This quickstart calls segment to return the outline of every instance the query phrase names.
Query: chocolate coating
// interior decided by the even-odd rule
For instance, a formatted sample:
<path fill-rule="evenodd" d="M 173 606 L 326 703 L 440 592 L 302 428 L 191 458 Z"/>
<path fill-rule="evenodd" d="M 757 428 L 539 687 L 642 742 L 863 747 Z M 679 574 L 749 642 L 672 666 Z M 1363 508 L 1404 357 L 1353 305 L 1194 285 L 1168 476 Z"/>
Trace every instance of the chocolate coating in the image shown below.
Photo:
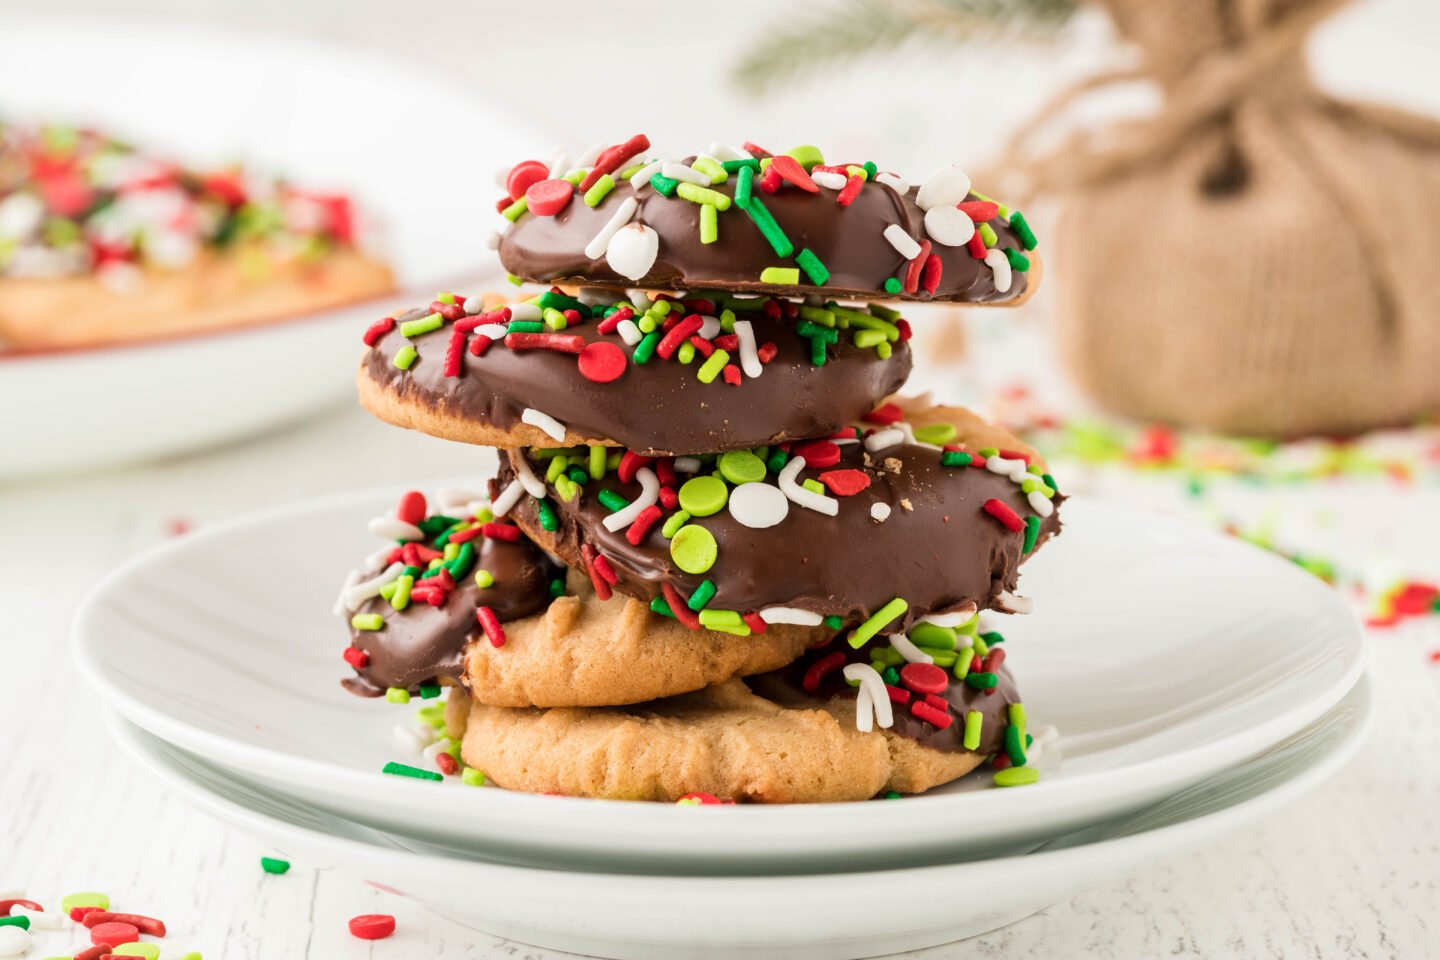
<path fill-rule="evenodd" d="M 700 358 L 688 365 L 654 356 L 644 365 L 629 362 L 620 378 L 610 383 L 595 383 L 580 373 L 575 355 L 547 350 L 512 350 L 496 342 L 479 358 L 465 354 L 460 377 L 444 376 L 444 359 L 451 333 L 449 326 L 409 339 L 392 330 L 364 353 L 361 373 L 405 401 L 436 412 L 508 429 L 520 424 L 526 407 L 544 411 L 590 442 L 613 441 L 642 453 L 688 454 L 761 446 L 796 438 L 828 434 L 863 415 L 903 384 L 913 367 L 908 341 L 895 342 L 887 360 L 845 338 L 829 347 L 825 366 L 811 365 L 810 342 L 795 332 L 793 322 L 749 313 L 758 344 L 773 343 L 778 350 L 759 378 L 745 378 L 735 387 L 718 378 L 707 385 L 696 378 Z M 564 329 L 565 335 L 618 345 L 628 356 L 634 351 L 617 336 L 600 333 L 594 320 Z M 407 371 L 394 366 L 395 353 L 408 343 L 419 355 Z M 410 311 L 401 321 L 423 316 L 426 311 Z"/>
<path fill-rule="evenodd" d="M 490 588 L 480 589 L 472 575 L 459 580 L 442 607 L 415 600 L 402 611 L 395 611 L 387 601 L 377 596 L 365 602 L 356 613 L 381 615 L 386 623 L 381 630 L 369 631 L 350 628 L 352 645 L 370 656 L 366 666 L 341 682 L 348 691 L 364 696 L 378 696 L 391 687 L 413 690 L 442 676 L 458 680 L 463 674 L 463 652 L 468 641 L 480 631 L 475 614 L 478 606 L 491 606 L 501 623 L 543 612 L 550 603 L 549 583 L 562 574 L 559 567 L 537 546 L 524 538 L 516 542 L 478 538 L 476 569 L 489 570 L 495 581 Z M 377 570 L 367 571 L 367 578 L 381 572 Z"/>
<path fill-rule="evenodd" d="M 1026 272 L 1015 271 L 1010 289 L 1002 294 L 995 289 L 992 270 L 965 247 L 932 246 L 944 269 L 933 298 L 921 288 L 912 294 L 882 292 L 887 278 L 901 276 L 907 262 L 882 234 L 888 225 L 899 224 L 912 239 L 925 240 L 924 212 L 915 202 L 915 185 L 903 195 L 887 184 L 868 181 L 848 208 L 836 203 L 836 191 L 823 187 L 817 195 L 786 184 L 775 195 L 754 191 L 798 252 L 808 247 L 830 272 L 825 285 L 778 286 L 759 282 L 760 273 L 769 266 L 794 267 L 794 260 L 780 257 L 745 212 L 734 205 L 719 214 L 718 240 L 707 245 L 699 242 L 700 205 L 677 196 L 667 197 L 648 186 L 638 190 L 623 181 L 594 209 L 576 197 L 555 216 L 522 215 L 500 240 L 499 254 L 506 271 L 533 282 L 694 291 L 712 289 L 785 295 L 817 294 L 823 297 L 997 303 L 1021 299 L 1031 282 Z M 659 234 L 659 254 L 647 274 L 636 281 L 613 272 L 604 258 L 592 260 L 583 252 L 625 197 L 634 197 L 640 205 L 630 222 L 648 225 Z M 997 235 L 996 248 L 1026 251 L 1010 225 L 999 217 L 988 222 Z M 737 177 L 732 174 L 726 182 L 708 188 L 733 198 Z"/>
<path fill-rule="evenodd" d="M 946 671 L 950 681 L 942 697 L 951 705 L 952 724 L 943 729 L 916 717 L 905 705 L 893 704 L 894 724 L 890 729 L 927 747 L 948 752 L 964 752 L 964 720 L 969 711 L 979 711 L 984 717 L 977 754 L 992 754 L 1003 751 L 1009 704 L 1022 702 L 1008 664 L 1002 664 L 996 673 L 998 683 L 991 693 L 973 688 Z M 838 638 L 782 669 L 746 679 L 746 683 L 760 694 L 780 702 L 802 703 L 808 700 L 856 699 L 856 690 L 850 687 L 839 668 L 825 675 L 814 693 L 806 692 L 801 685 L 805 674 L 815 661 L 838 650 L 846 653 L 846 663 L 869 663 L 868 646 L 855 650 Z"/>
<path fill-rule="evenodd" d="M 640 491 L 639 483 L 622 483 L 614 472 L 587 486 L 571 504 L 551 496 L 560 526 L 553 534 L 540 528 L 534 498 L 523 497 L 511 516 L 530 536 L 572 566 L 581 566 L 581 544 L 590 543 L 607 558 L 619 577 L 616 589 L 647 601 L 659 595 L 666 581 L 687 597 L 707 578 L 717 587 L 709 606 L 746 612 L 777 605 L 841 617 L 847 626 L 862 622 L 895 597 L 903 597 L 910 606 L 885 632 L 907 629 L 918 618 L 975 604 L 978 609 L 994 608 L 999 591 L 1015 589 L 1023 547 L 1023 534 L 1010 532 L 981 508 L 988 499 L 998 498 L 1024 517 L 1032 513 L 1019 488 L 1007 478 L 982 469 L 942 467 L 939 448 L 905 443 L 867 457 L 861 444 L 841 446 L 841 460 L 833 469 L 862 469 L 873 482 L 857 495 L 839 498 L 839 515 L 832 517 L 792 503 L 784 521 L 761 530 L 741 525 L 727 510 L 694 521 L 709 530 L 718 544 L 718 559 L 704 575 L 687 574 L 676 566 L 657 522 L 637 547 L 628 542 L 625 530 L 610 533 L 601 522 L 610 513 L 596 498 L 603 487 L 632 500 Z M 514 477 L 513 464 L 524 451 L 509 451 L 495 489 L 502 489 Z M 1040 542 L 1059 532 L 1058 512 L 1041 523 Z M 888 520 L 873 521 L 870 508 L 877 502 L 892 507 Z M 823 471 L 806 468 L 798 480 L 817 477 Z"/>

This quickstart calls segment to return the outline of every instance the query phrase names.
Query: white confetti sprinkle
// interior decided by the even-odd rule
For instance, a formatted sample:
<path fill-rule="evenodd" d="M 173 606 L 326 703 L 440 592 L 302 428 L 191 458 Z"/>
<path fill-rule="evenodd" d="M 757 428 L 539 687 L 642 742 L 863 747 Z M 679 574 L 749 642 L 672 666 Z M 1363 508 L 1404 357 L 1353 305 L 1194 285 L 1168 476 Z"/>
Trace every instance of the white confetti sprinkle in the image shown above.
<path fill-rule="evenodd" d="M 752 322 L 748 320 L 736 320 L 733 328 L 738 340 L 741 370 L 749 378 L 758 378 L 763 373 L 764 367 L 759 357 L 753 330 Z"/>
<path fill-rule="evenodd" d="M 710 177 L 682 163 L 666 161 L 661 168 L 661 174 L 667 178 L 684 181 L 706 186 L 710 185 Z"/>
<path fill-rule="evenodd" d="M 877 431 L 866 438 L 864 442 L 866 450 L 873 453 L 905 442 L 907 436 L 902 428 L 892 427 Z"/>
<path fill-rule="evenodd" d="M 970 178 L 955 165 L 951 164 L 938 169 L 922 183 L 914 199 L 919 207 L 926 211 L 943 206 L 951 207 L 965 200 L 970 191 L 971 183 Z"/>
<path fill-rule="evenodd" d="M 898 224 L 890 224 L 884 229 L 883 236 L 900 255 L 908 261 L 914 259 L 921 251 L 921 245 L 913 238 Z"/>
<path fill-rule="evenodd" d="M 565 425 L 552 416 L 532 407 L 524 410 L 522 414 L 522 422 L 538 428 L 556 441 L 563 443 L 566 433 Z"/>
<path fill-rule="evenodd" d="M 352 570 L 347 576 L 338 593 L 332 608 L 332 616 L 342 616 L 345 611 L 345 598 L 349 590 L 361 581 L 363 574 L 360 570 Z M 387 556 L 391 548 L 386 547 L 385 552 Z"/>
<path fill-rule="evenodd" d="M 663 160 L 655 160 L 644 165 L 630 178 L 629 182 L 634 189 L 639 190 L 650 185 L 651 178 L 662 169 Z"/>
<path fill-rule="evenodd" d="M 676 458 L 673 465 L 677 473 L 692 474 L 698 473 L 702 466 L 701 462 L 698 458 L 691 456 L 682 456 Z"/>
<path fill-rule="evenodd" d="M 605 250 L 605 259 L 610 268 L 620 275 L 632 280 L 640 280 L 649 272 L 658 255 L 659 235 L 654 229 L 639 223 L 627 223 L 610 237 Z"/>
<path fill-rule="evenodd" d="M 702 315 L 701 320 L 701 326 L 697 332 L 700 337 L 704 339 L 712 339 L 720 333 L 722 328 L 720 321 L 717 317 L 706 315 Z"/>
<path fill-rule="evenodd" d="M 1013 279 L 1012 269 L 1008 259 L 1002 251 L 992 247 L 986 253 L 984 261 L 992 271 L 995 290 L 1000 293 L 1008 292 L 1012 285 Z"/>
<path fill-rule="evenodd" d="M 484 298 L 477 296 L 472 296 L 467 298 L 463 302 L 463 308 L 467 314 L 472 316 L 481 313 L 484 309 Z"/>
<path fill-rule="evenodd" d="M 614 212 L 602 228 L 589 242 L 584 249 L 584 253 L 587 258 L 594 260 L 600 259 L 606 253 L 609 243 L 618 231 L 627 224 L 638 208 L 638 202 L 633 196 L 624 198 L 616 207 Z"/>
<path fill-rule="evenodd" d="M 512 321 L 530 321 L 542 319 L 542 311 L 538 305 L 530 302 L 519 302 L 509 306 Z"/>
<path fill-rule="evenodd" d="M 525 492 L 525 485 L 519 478 L 511 481 L 491 505 L 492 514 L 497 518 L 507 516 Z"/>
<path fill-rule="evenodd" d="M 759 611 L 759 616 L 768 624 L 792 624 L 806 626 L 818 626 L 824 621 L 821 614 L 799 608 L 780 606 L 770 606 Z"/>
<path fill-rule="evenodd" d="M 878 522 L 883 522 L 887 520 L 891 514 L 892 510 L 889 504 L 881 502 L 877 502 L 871 505 L 871 515 L 872 519 Z"/>
<path fill-rule="evenodd" d="M 707 152 L 721 161 L 730 161 L 754 158 L 749 151 L 716 141 L 709 145 Z"/>
<path fill-rule="evenodd" d="M 972 604 L 967 604 L 965 608 L 957 611 L 941 613 L 933 613 L 921 618 L 919 622 L 932 624 L 936 626 L 952 628 L 961 626 L 974 617 L 977 608 Z"/>
<path fill-rule="evenodd" d="M 788 515 L 789 499 L 778 487 L 763 482 L 742 483 L 731 491 L 728 501 L 729 512 L 738 523 L 753 529 L 765 529 L 781 523 Z"/>
<path fill-rule="evenodd" d="M 892 647 L 904 657 L 907 662 L 930 664 L 934 662 L 932 656 L 924 652 L 904 635 L 899 633 L 886 636 Z"/>
<path fill-rule="evenodd" d="M 817 171 L 811 173 L 812 180 L 818 185 L 829 189 L 840 190 L 846 186 L 848 179 L 844 174 L 832 171 Z"/>
<path fill-rule="evenodd" d="M 369 532 L 388 540 L 399 540 L 416 541 L 426 539 L 424 532 L 416 526 L 405 522 L 393 517 L 377 517 L 370 520 L 368 526 Z"/>
<path fill-rule="evenodd" d="M 405 564 L 396 562 L 368 581 L 362 581 L 349 588 L 345 594 L 345 608 L 353 613 L 366 601 L 379 595 L 381 587 L 400 575 L 404 569 Z"/>
<path fill-rule="evenodd" d="M 518 478 L 528 493 L 537 499 L 546 497 L 546 485 L 535 473 L 526 455 L 521 454 L 513 458 L 512 462 Z"/>
<path fill-rule="evenodd" d="M 846 679 L 860 683 L 862 692 L 868 693 L 871 701 L 868 712 L 873 715 L 875 721 L 883 730 L 893 726 L 894 720 L 891 702 L 882 677 L 873 667 L 865 663 L 851 663 L 844 666 L 843 673 Z M 857 726 L 864 732 L 869 732 L 869 725 L 861 726 L 861 715 L 857 706 Z"/>
<path fill-rule="evenodd" d="M 778 486 L 787 498 L 805 508 L 831 516 L 838 515 L 838 499 L 816 493 L 801 486 L 795 479 L 806 464 L 805 457 L 793 457 L 782 469 L 778 477 Z"/>
<path fill-rule="evenodd" d="M 927 236 L 938 244 L 953 247 L 958 247 L 967 244 L 975 232 L 974 222 L 964 212 L 953 206 L 947 205 L 933 207 L 924 214 L 924 225 Z"/>
<path fill-rule="evenodd" d="M 889 186 L 902 195 L 907 193 L 910 187 L 907 181 L 897 175 L 887 172 L 879 172 L 875 178 L 876 182 Z"/>
<path fill-rule="evenodd" d="M 635 322 L 631 319 L 626 319 L 619 322 L 616 327 L 616 331 L 627 344 L 633 346 L 637 344 L 643 339 L 644 335 Z"/>
<path fill-rule="evenodd" d="M 1048 518 L 1054 511 L 1054 506 L 1051 500 L 1045 497 L 1041 491 L 1037 490 L 1033 490 L 1027 496 L 1027 500 L 1036 514 L 1043 518 Z"/>

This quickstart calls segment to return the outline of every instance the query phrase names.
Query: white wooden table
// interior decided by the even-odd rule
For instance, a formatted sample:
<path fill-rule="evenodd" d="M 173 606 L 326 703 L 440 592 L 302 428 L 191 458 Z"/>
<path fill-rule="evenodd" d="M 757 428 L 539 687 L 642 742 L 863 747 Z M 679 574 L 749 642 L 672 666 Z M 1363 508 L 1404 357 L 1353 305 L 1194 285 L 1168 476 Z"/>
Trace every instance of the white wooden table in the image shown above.
<path fill-rule="evenodd" d="M 490 454 L 401 432 L 348 410 L 231 450 L 90 478 L 0 489 L 0 889 L 21 887 L 46 904 L 75 889 L 105 890 L 120 907 L 163 917 L 173 930 L 166 946 L 202 950 L 210 960 L 284 960 L 288 958 L 549 956 L 543 951 L 477 934 L 342 874 L 314 871 L 297 862 L 285 877 L 262 873 L 260 844 L 184 805 L 120 756 L 100 727 L 99 705 L 74 672 L 67 648 L 67 622 L 84 591 L 115 564 L 169 535 L 176 521 L 205 524 L 269 504 L 363 486 L 407 482 L 486 469 Z M 1375 736 L 1349 769 L 1290 810 L 1205 851 L 1148 868 L 1126 883 L 1101 887 L 995 934 L 917 955 L 928 957 L 1414 958 L 1440 955 L 1440 669 L 1427 661 L 1440 639 L 1435 619 L 1375 635 L 1373 665 L 1381 711 Z M 397 936 L 369 945 L 348 936 L 346 919 L 366 911 L 396 914 Z M 73 935 L 38 937 L 33 957 L 60 956 L 80 945 Z"/>

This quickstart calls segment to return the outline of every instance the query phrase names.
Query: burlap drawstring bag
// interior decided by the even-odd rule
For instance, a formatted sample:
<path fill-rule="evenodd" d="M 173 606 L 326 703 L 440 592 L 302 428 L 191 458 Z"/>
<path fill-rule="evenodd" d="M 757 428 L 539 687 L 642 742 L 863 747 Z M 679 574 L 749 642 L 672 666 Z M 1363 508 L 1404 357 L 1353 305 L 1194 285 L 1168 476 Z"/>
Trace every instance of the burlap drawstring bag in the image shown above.
<path fill-rule="evenodd" d="M 1317 90 L 1306 69 L 1303 46 L 1312 28 L 1344 0 L 1101 0 L 1120 32 L 1140 49 L 1140 68 L 1092 78 L 1060 95 L 1013 144 L 1003 168 L 1021 172 L 1020 192 L 1059 195 L 1063 212 L 1053 244 L 1061 352 L 1082 387 L 1107 407 L 1135 417 L 1252 435 L 1336 434 L 1410 421 L 1440 409 L 1440 122 L 1380 106 L 1340 101 Z M 1163 106 L 1151 118 L 1092 128 L 1042 156 L 1028 146 L 1034 135 L 1086 92 L 1110 83 L 1151 79 L 1163 93 Z"/>

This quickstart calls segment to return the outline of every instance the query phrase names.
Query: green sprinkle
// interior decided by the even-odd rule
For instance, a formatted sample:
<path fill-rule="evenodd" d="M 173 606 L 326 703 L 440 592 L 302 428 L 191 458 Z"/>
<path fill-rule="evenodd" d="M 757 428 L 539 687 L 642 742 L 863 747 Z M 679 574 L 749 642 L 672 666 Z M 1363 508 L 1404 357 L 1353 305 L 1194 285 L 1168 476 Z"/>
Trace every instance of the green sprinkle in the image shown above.
<path fill-rule="evenodd" d="M 821 326 L 832 328 L 837 325 L 836 314 L 834 310 L 814 306 L 802 305 L 799 310 L 799 315 L 802 319 Z"/>
<path fill-rule="evenodd" d="M 671 539 L 675 536 L 676 532 L 688 523 L 691 518 L 690 514 L 684 510 L 680 510 L 668 517 L 662 526 L 662 535 L 666 540 Z"/>
<path fill-rule="evenodd" d="M 693 476 L 679 488 L 678 498 L 681 508 L 697 518 L 714 515 L 724 508 L 728 500 L 728 488 L 724 480 L 710 475 Z"/>
<path fill-rule="evenodd" d="M 403 611 L 408 606 L 412 587 L 415 581 L 415 577 L 403 574 L 397 579 L 395 591 L 390 599 L 390 606 L 397 611 Z"/>
<path fill-rule="evenodd" d="M 994 457 L 999 455 L 999 449 L 992 447 L 985 447 L 978 451 L 980 455 L 987 458 Z"/>
<path fill-rule="evenodd" d="M 480 787 L 486 785 L 486 778 L 484 773 L 477 768 L 467 767 L 462 771 L 461 778 L 462 783 L 469 786 Z"/>
<path fill-rule="evenodd" d="M 799 270 L 795 268 L 772 267 L 762 269 L 760 276 L 760 282 L 768 284 L 787 286 L 796 286 L 799 282 Z"/>
<path fill-rule="evenodd" d="M 607 451 L 604 446 L 590 446 L 589 451 L 588 464 L 590 477 L 594 480 L 602 480 L 606 472 L 606 459 Z"/>
<path fill-rule="evenodd" d="M 650 603 L 650 609 L 655 613 L 674 618 L 674 614 L 663 596 L 656 596 Z"/>
<path fill-rule="evenodd" d="M 954 424 L 946 423 L 939 423 L 921 426 L 914 429 L 915 438 L 922 442 L 937 445 L 941 445 L 952 442 L 957 435 L 958 431 Z"/>
<path fill-rule="evenodd" d="M 1058 494 L 1058 486 L 1053 477 L 1047 473 L 1042 474 L 1042 478 L 1046 485 Z"/>
<path fill-rule="evenodd" d="M 825 495 L 826 491 L 825 487 L 816 479 L 811 478 L 803 481 L 801 485 L 803 488 L 817 494 Z"/>
<path fill-rule="evenodd" d="M 796 326 L 796 332 L 801 336 L 813 339 L 819 339 L 828 344 L 838 343 L 839 331 L 808 320 L 801 320 Z"/>
<path fill-rule="evenodd" d="M 454 579 L 459 580 L 468 575 L 476 559 L 476 552 L 472 540 L 459 545 L 456 555 L 444 564 Z"/>
<path fill-rule="evenodd" d="M 752 173 L 760 168 L 759 160 L 752 158 L 743 158 L 735 160 L 722 161 L 721 166 L 724 170 L 730 173 L 738 173 L 744 170 L 748 170 Z"/>
<path fill-rule="evenodd" d="M 1027 727 L 1027 715 L 1023 703 L 1017 703 L 1008 704 L 1007 713 L 1010 724 L 1021 729 L 1022 733 Z"/>
<path fill-rule="evenodd" d="M 501 214 L 507 219 L 513 222 L 517 221 L 521 215 L 525 213 L 528 209 L 527 199 L 523 196 L 504 209 Z"/>
<path fill-rule="evenodd" d="M 547 308 L 561 310 L 575 309 L 583 317 L 588 318 L 591 314 L 591 308 L 578 299 L 552 290 L 547 290 L 529 301 L 543 310 Z"/>
<path fill-rule="evenodd" d="M 801 145 L 785 151 L 785 155 L 795 159 L 808 173 L 816 166 L 824 163 L 824 158 L 820 149 L 812 145 Z"/>
<path fill-rule="evenodd" d="M 728 178 L 729 173 L 721 164 L 712 158 L 703 156 L 698 158 L 691 164 L 691 168 L 709 177 L 712 184 L 724 183 Z"/>
<path fill-rule="evenodd" d="M 513 285 L 518 287 L 523 285 L 525 281 L 523 278 L 517 275 L 507 273 L 507 281 Z"/>
<path fill-rule="evenodd" d="M 560 455 L 551 459 L 550 463 L 547 467 L 545 475 L 546 482 L 554 484 L 555 479 L 564 474 L 568 464 L 568 457 L 564 455 Z"/>
<path fill-rule="evenodd" d="M 391 761 L 386 763 L 382 769 L 382 773 L 432 781 L 443 781 L 443 776 L 439 773 Z"/>
<path fill-rule="evenodd" d="M 885 292 L 894 295 L 901 293 L 903 289 L 901 281 L 894 277 L 890 277 L 885 280 L 883 287 Z"/>
<path fill-rule="evenodd" d="M 588 475 L 582 470 L 575 468 L 568 477 L 564 476 L 557 478 L 555 482 L 555 487 L 557 494 L 564 503 L 571 503 L 581 490 L 582 480 L 588 480 Z"/>
<path fill-rule="evenodd" d="M 556 513 L 548 498 L 536 499 L 536 507 L 542 529 L 548 532 L 558 531 L 559 523 Z"/>
<path fill-rule="evenodd" d="M 878 358 L 882 360 L 889 359 L 893 353 L 893 349 L 890 343 L 882 343 L 875 347 L 875 351 Z"/>
<path fill-rule="evenodd" d="M 957 680 L 965 680 L 972 666 L 974 653 L 972 647 L 961 647 L 957 652 L 957 658 L 952 673 Z"/>
<path fill-rule="evenodd" d="M 746 205 L 742 208 L 755 224 L 777 255 L 783 258 L 788 258 L 794 254 L 794 246 L 775 221 L 759 197 L 752 195 Z"/>
<path fill-rule="evenodd" d="M 481 589 L 488 589 L 494 585 L 495 579 L 492 573 L 484 569 L 480 569 L 475 573 L 474 578 L 476 585 Z"/>
<path fill-rule="evenodd" d="M 585 179 L 585 172 L 577 169 L 565 174 L 561 179 L 565 180 L 573 185 L 577 186 Z"/>
<path fill-rule="evenodd" d="M 823 619 L 822 624 L 827 628 L 833 630 L 838 630 L 843 626 L 844 620 L 838 615 L 829 615 Z"/>
<path fill-rule="evenodd" d="M 260 863 L 264 872 L 276 875 L 282 875 L 288 872 L 291 865 L 288 861 L 281 859 L 266 857 L 262 857 Z"/>
<path fill-rule="evenodd" d="M 715 583 L 706 578 L 695 590 L 687 601 L 687 605 L 690 609 L 698 612 L 703 610 L 716 593 Z"/>
<path fill-rule="evenodd" d="M 811 347 L 811 361 L 814 366 L 824 366 L 828 358 L 826 342 L 822 337 L 815 337 L 810 339 Z"/>
<path fill-rule="evenodd" d="M 98 892 L 78 892 L 63 896 L 61 903 L 61 911 L 66 914 L 78 907 L 93 907 L 103 910 L 109 910 L 111 903 L 108 895 Z"/>
<path fill-rule="evenodd" d="M 559 577 L 550 581 L 548 591 L 551 599 L 555 599 L 565 595 L 566 591 L 564 580 Z"/>
<path fill-rule="evenodd" d="M 997 237 L 992 227 L 987 222 L 982 222 L 977 225 L 977 231 L 980 235 L 987 249 L 994 248 L 997 244 Z"/>
<path fill-rule="evenodd" d="M 704 204 L 700 208 L 699 226 L 700 232 L 700 239 L 702 244 L 710 244 L 718 241 L 718 215 L 716 205 Z"/>
<path fill-rule="evenodd" d="M 0 918 L 0 927 L 9 926 L 14 926 L 24 930 L 29 930 L 31 923 L 30 918 L 22 916 L 6 916 Z"/>
<path fill-rule="evenodd" d="M 699 620 L 702 625 L 713 628 L 724 627 L 738 627 L 744 623 L 739 611 L 715 609 L 706 609 L 699 612 Z"/>
<path fill-rule="evenodd" d="M 805 247 L 795 258 L 796 262 L 815 286 L 824 285 L 829 279 L 829 271 L 811 249 Z"/>
<path fill-rule="evenodd" d="M 681 528 L 670 541 L 670 551 L 672 559 L 680 569 L 687 573 L 698 575 L 706 572 L 713 566 L 718 554 L 718 548 L 713 535 L 705 528 L 693 523 Z"/>
<path fill-rule="evenodd" d="M 409 703 L 411 698 L 407 688 L 391 687 L 386 689 L 386 698 L 388 702 L 398 704 L 404 704 Z"/>
<path fill-rule="evenodd" d="M 701 382 L 708 384 L 714 381 L 729 361 L 730 356 L 727 351 L 717 348 L 712 354 L 699 368 L 696 375 Z"/>
<path fill-rule="evenodd" d="M 544 326 L 550 330 L 557 331 L 565 329 L 568 325 L 569 321 L 561 311 L 551 308 L 545 308 L 542 313 Z"/>
<path fill-rule="evenodd" d="M 988 631 L 979 635 L 979 639 L 983 640 L 988 645 L 995 645 L 1005 642 L 1005 638 L 998 632 L 992 631 Z"/>
<path fill-rule="evenodd" d="M 996 772 L 993 779 L 995 786 L 1000 787 L 1009 787 L 1033 784 L 1040 778 L 1039 772 L 1036 768 L 1025 766 L 1012 766 L 1012 767 Z"/>
<path fill-rule="evenodd" d="M 382 629 L 384 625 L 383 616 L 377 613 L 363 614 L 356 613 L 351 619 L 351 626 L 355 629 L 365 631 L 373 631 Z"/>
<path fill-rule="evenodd" d="M 443 316 L 438 313 L 432 313 L 426 316 L 402 323 L 399 328 L 403 336 L 411 338 L 439 329 L 443 324 Z"/>
<path fill-rule="evenodd" d="M 603 489 L 597 494 L 597 498 L 601 504 L 611 511 L 616 512 L 623 509 L 629 505 L 629 501 L 624 497 L 616 492 L 608 489 Z"/>
<path fill-rule="evenodd" d="M 989 647 L 985 640 L 980 636 L 971 637 L 975 655 L 983 659 L 989 653 Z"/>
<path fill-rule="evenodd" d="M 969 751 L 978 751 L 980 745 L 984 719 L 983 712 L 976 710 L 971 710 L 966 713 L 963 746 Z"/>
<path fill-rule="evenodd" d="M 949 467 L 964 467 L 970 465 L 973 461 L 972 455 L 967 452 L 961 451 L 944 451 L 941 455 L 941 460 L 942 466 Z"/>
<path fill-rule="evenodd" d="M 666 177 L 659 173 L 655 173 L 650 180 L 650 185 L 659 193 L 667 197 L 673 197 L 679 184 L 678 180 Z"/>
<path fill-rule="evenodd" d="M 866 348 L 876 347 L 887 343 L 886 336 L 882 331 L 872 330 L 862 330 L 854 332 L 853 341 L 857 347 Z"/>
<path fill-rule="evenodd" d="M 660 321 L 653 315 L 647 313 L 639 318 L 636 322 L 637 327 L 644 333 L 650 333 L 656 331 L 660 325 Z"/>
<path fill-rule="evenodd" d="M 909 633 L 909 639 L 918 646 L 933 650 L 955 650 L 958 644 L 956 633 L 954 629 L 930 623 L 921 622 L 916 624 Z"/>
<path fill-rule="evenodd" d="M 869 313 L 855 310 L 835 304 L 830 304 L 829 309 L 838 316 L 848 320 L 850 325 L 864 329 L 883 331 L 890 342 L 898 341 L 900 332 L 899 327 L 892 321 L 899 318 L 896 314 L 884 315 L 873 305 Z"/>
<path fill-rule="evenodd" d="M 403 370 L 408 370 L 413 364 L 418 356 L 418 352 L 412 345 L 406 344 L 397 351 L 393 361 L 394 366 Z"/>
<path fill-rule="evenodd" d="M 996 674 L 992 672 L 972 672 L 965 678 L 965 682 L 972 688 L 982 690 L 995 688 L 998 682 L 998 678 Z"/>
<path fill-rule="evenodd" d="M 1025 734 L 1023 729 L 1012 724 L 1006 727 L 1004 739 L 1006 752 L 1014 766 L 1019 767 L 1025 766 L 1027 760 L 1024 740 Z"/>
<path fill-rule="evenodd" d="M 730 197 L 717 191 L 687 181 L 678 183 L 676 193 L 682 198 L 698 204 L 711 205 L 723 212 L 729 210 L 732 202 Z"/>
<path fill-rule="evenodd" d="M 1030 260 L 1018 251 L 1011 248 L 1004 248 L 1003 252 L 1015 272 L 1027 272 L 1030 267 Z"/>
<path fill-rule="evenodd" d="M 722 476 L 731 483 L 736 485 L 763 480 L 767 474 L 765 461 L 755 454 L 747 450 L 736 450 L 722 453 L 717 460 L 717 466 Z"/>
<path fill-rule="evenodd" d="M 661 339 L 661 333 L 657 331 L 650 331 L 636 346 L 632 354 L 632 360 L 637 364 L 645 364 L 651 359 L 658 344 Z"/>
<path fill-rule="evenodd" d="M 586 205 L 593 208 L 599 205 L 602 200 L 615 188 L 615 180 L 608 174 L 604 174 L 584 193 L 583 198 Z"/>
<path fill-rule="evenodd" d="M 774 473 L 778 474 L 790 458 L 790 453 L 778 448 L 770 454 L 766 464 L 768 471 Z"/>
<path fill-rule="evenodd" d="M 1037 248 L 1038 242 L 1023 214 L 1018 211 L 1013 211 L 1010 216 L 1009 222 L 1027 251 Z"/>
<path fill-rule="evenodd" d="M 902 597 L 895 597 L 854 630 L 848 641 L 852 648 L 859 648 L 871 639 L 883 628 L 903 615 L 908 608 L 908 603 Z"/>
<path fill-rule="evenodd" d="M 1033 550 L 1037 542 L 1041 524 L 1039 516 L 1030 516 L 1026 518 L 1026 528 L 1023 549 L 1023 553 L 1027 554 Z"/>
<path fill-rule="evenodd" d="M 901 683 L 898 670 L 893 666 L 887 666 L 881 671 L 882 677 L 887 684 L 893 686 L 897 686 Z"/>

